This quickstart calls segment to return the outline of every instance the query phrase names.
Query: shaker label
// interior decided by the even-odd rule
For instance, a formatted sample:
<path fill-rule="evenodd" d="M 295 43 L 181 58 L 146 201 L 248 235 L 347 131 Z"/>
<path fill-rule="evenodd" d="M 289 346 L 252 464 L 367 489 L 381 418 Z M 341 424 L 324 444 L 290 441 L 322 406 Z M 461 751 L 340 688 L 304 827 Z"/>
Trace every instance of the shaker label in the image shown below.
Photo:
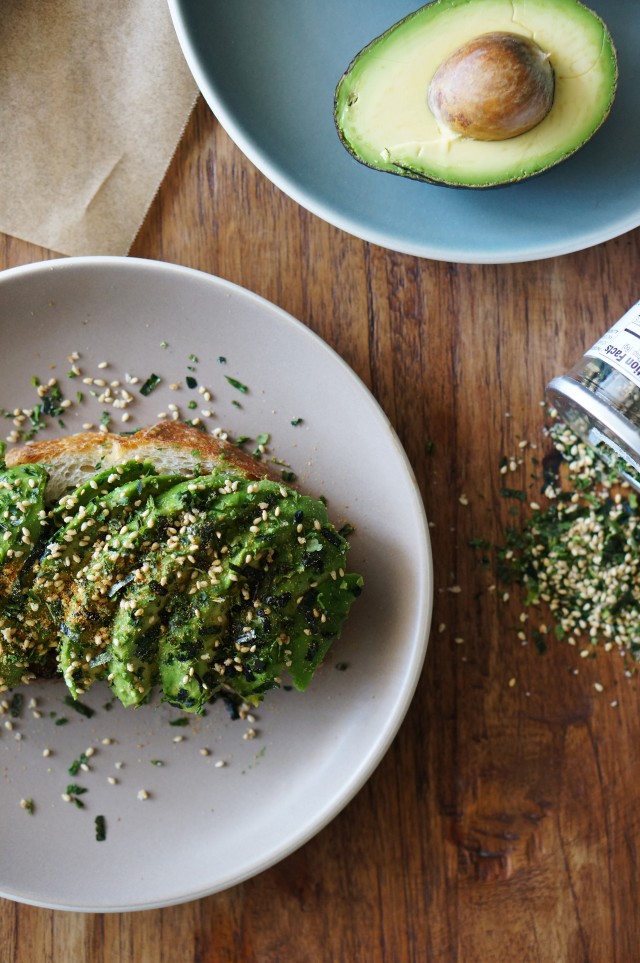
<path fill-rule="evenodd" d="M 631 380 L 640 389 L 640 300 L 591 348 L 584 354 L 588 357 L 599 358 Z"/>

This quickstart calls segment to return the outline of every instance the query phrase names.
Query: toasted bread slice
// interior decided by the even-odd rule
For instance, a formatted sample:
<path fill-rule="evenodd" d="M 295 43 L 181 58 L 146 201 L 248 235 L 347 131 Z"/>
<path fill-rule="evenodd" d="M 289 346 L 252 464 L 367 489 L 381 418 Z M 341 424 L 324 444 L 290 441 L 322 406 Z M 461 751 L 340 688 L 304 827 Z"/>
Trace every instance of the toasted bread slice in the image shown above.
<path fill-rule="evenodd" d="M 49 503 L 57 501 L 61 496 L 85 482 L 89 475 L 131 460 L 151 462 L 160 473 L 186 475 L 211 473 L 215 470 L 233 471 L 252 479 L 276 477 L 264 463 L 222 439 L 180 422 L 163 422 L 128 435 L 119 435 L 114 433 L 86 432 L 51 440 L 38 441 L 8 450 L 6 457 L 7 466 L 31 463 L 42 463 L 51 473 L 45 497 Z"/>

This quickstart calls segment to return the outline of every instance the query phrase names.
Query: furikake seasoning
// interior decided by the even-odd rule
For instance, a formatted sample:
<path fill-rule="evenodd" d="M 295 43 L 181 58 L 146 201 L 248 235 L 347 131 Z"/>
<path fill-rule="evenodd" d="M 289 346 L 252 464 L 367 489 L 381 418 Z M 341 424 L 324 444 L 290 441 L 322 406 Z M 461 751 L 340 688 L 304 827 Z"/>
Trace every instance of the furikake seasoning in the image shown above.
<path fill-rule="evenodd" d="M 602 463 L 594 452 L 561 423 L 555 422 L 548 432 L 555 448 L 544 460 L 544 476 L 539 502 L 530 503 L 530 514 L 523 524 L 506 528 L 504 544 L 498 551 L 499 576 L 504 584 L 520 586 L 526 611 L 522 613 L 519 637 L 523 642 L 532 637 L 541 650 L 545 647 L 543 638 L 552 630 L 556 637 L 578 647 L 583 657 L 593 656 L 600 646 L 608 651 L 615 649 L 640 661 L 640 516 L 637 493 Z"/>

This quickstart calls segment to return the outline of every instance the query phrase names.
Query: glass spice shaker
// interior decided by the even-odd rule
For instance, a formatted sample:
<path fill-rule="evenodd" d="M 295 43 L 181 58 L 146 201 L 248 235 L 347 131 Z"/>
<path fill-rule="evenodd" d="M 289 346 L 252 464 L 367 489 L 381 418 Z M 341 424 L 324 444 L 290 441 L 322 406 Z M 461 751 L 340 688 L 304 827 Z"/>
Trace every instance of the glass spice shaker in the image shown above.
<path fill-rule="evenodd" d="M 554 378 L 547 387 L 547 395 L 562 421 L 579 437 L 593 448 L 603 461 L 613 468 L 640 491 L 640 300 L 599 340 L 567 374 Z"/>

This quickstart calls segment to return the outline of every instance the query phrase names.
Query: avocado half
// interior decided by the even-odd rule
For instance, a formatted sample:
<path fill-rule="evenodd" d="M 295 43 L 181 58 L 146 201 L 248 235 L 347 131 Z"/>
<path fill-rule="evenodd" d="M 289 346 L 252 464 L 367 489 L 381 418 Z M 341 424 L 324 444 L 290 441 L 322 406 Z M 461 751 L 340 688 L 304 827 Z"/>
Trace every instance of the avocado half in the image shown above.
<path fill-rule="evenodd" d="M 447 186 L 484 188 L 517 182 L 546 170 L 571 156 L 591 138 L 609 114 L 616 90 L 618 73 L 616 52 L 607 27 L 595 13 L 576 0 L 436 0 L 396 23 L 357 54 L 337 85 L 334 108 L 335 126 L 344 145 L 359 162 L 376 169 Z M 555 80 L 552 106 L 546 116 L 530 130 L 504 140 L 480 140 L 454 132 L 436 119 L 428 104 L 428 91 L 434 74 L 445 60 L 474 38 L 493 32 L 516 34 L 532 40 L 549 57 Z"/>

